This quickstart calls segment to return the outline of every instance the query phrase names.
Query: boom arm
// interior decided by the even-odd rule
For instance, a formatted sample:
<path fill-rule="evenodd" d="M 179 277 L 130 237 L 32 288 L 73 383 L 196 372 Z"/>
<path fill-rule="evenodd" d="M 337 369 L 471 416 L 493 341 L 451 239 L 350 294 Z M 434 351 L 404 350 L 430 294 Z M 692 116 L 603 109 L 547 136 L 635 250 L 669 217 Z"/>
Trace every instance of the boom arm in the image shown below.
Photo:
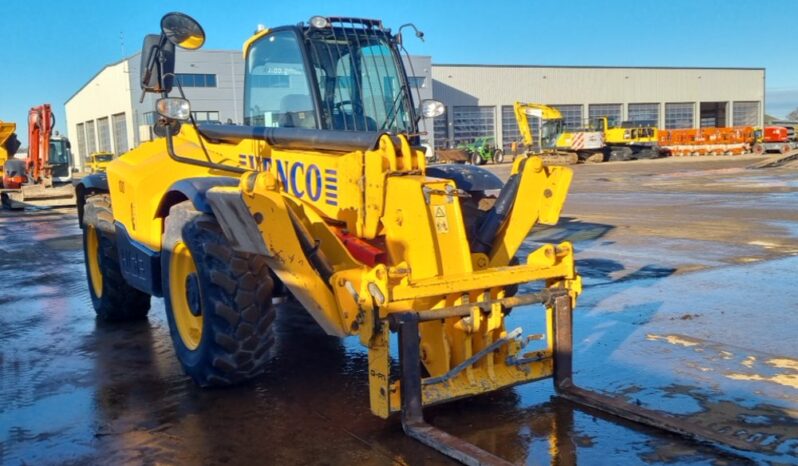
<path fill-rule="evenodd" d="M 49 163 L 50 157 L 50 139 L 54 122 L 54 116 L 48 103 L 43 105 L 32 107 L 29 112 L 28 124 L 29 144 L 27 165 L 30 178 L 35 184 L 41 182 L 43 172 Z M 49 175 L 45 172 L 45 176 Z"/>
<path fill-rule="evenodd" d="M 535 116 L 544 120 L 553 120 L 562 119 L 562 114 L 555 108 L 543 104 L 514 102 L 514 111 L 518 127 L 524 142 L 527 146 L 531 146 L 534 142 L 531 130 L 530 130 L 527 116 Z"/>

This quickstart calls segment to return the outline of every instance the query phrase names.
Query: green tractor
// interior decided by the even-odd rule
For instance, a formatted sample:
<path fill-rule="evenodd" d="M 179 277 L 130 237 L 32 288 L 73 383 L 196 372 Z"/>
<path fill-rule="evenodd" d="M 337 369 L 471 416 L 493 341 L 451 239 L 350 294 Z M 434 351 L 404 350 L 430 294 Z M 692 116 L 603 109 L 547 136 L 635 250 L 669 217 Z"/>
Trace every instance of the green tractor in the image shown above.
<path fill-rule="evenodd" d="M 482 165 L 491 160 L 496 164 L 503 163 L 504 159 L 504 154 L 503 150 L 495 145 L 492 137 L 478 137 L 473 142 L 460 144 L 457 149 L 463 150 L 467 154 L 469 162 L 474 165 Z"/>

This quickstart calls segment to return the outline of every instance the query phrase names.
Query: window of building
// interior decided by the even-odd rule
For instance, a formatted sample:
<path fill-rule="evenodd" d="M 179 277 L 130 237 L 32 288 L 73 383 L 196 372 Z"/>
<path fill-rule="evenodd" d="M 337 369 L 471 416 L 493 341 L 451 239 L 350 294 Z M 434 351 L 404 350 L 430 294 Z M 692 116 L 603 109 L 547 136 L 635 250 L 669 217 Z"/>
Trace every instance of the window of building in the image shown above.
<path fill-rule="evenodd" d="M 665 129 L 689 128 L 693 128 L 694 124 L 694 103 L 665 103 Z"/>
<path fill-rule="evenodd" d="M 85 122 L 86 128 L 86 142 L 87 156 L 97 151 L 97 146 L 95 128 L 95 123 L 93 120 Z"/>
<path fill-rule="evenodd" d="M 726 127 L 726 119 L 728 102 L 701 102 L 699 105 L 699 116 L 700 114 L 699 125 L 701 128 L 712 127 Z"/>
<path fill-rule="evenodd" d="M 454 135 L 454 145 L 471 142 L 480 137 L 495 137 L 495 106 L 455 106 L 453 113 Z"/>
<path fill-rule="evenodd" d="M 111 152 L 111 139 L 109 123 L 109 119 L 106 117 L 97 119 L 97 125 L 98 145 L 99 151 L 106 152 Z"/>
<path fill-rule="evenodd" d="M 502 106 L 502 142 L 505 152 L 509 152 L 512 148 L 512 143 L 517 142 L 520 151 L 523 147 L 523 138 L 519 129 L 513 106 Z M 540 148 L 540 133 L 542 121 L 541 118 L 529 115 L 526 115 L 528 125 L 531 133 L 532 133 L 533 145 L 532 149 Z"/>
<path fill-rule="evenodd" d="M 610 127 L 619 126 L 622 122 L 622 104 L 590 104 L 588 107 L 588 117 L 591 124 L 594 124 L 596 119 L 602 117 L 607 117 L 609 121 L 608 122 Z"/>
<path fill-rule="evenodd" d="M 411 76 L 407 78 L 408 80 L 409 85 L 411 89 L 415 89 L 418 88 L 418 89 L 427 87 L 426 86 L 426 81 L 424 76 Z"/>
<path fill-rule="evenodd" d="M 128 151 L 127 129 L 125 113 L 120 113 L 118 114 L 112 115 L 113 135 L 114 140 L 115 154 L 118 155 Z"/>
<path fill-rule="evenodd" d="M 216 78 L 216 74 L 204 74 L 182 73 L 174 73 L 179 84 L 183 87 L 217 87 Z"/>
<path fill-rule="evenodd" d="M 552 107 L 556 108 L 562 115 L 564 119 L 565 129 L 579 129 L 583 127 L 582 114 L 582 105 L 553 105 Z"/>
<path fill-rule="evenodd" d="M 757 101 L 735 101 L 733 104 L 733 126 L 757 126 L 759 122 L 759 111 L 760 103 Z"/>
<path fill-rule="evenodd" d="M 268 74 L 261 75 L 250 75 L 250 84 L 252 87 L 265 88 L 290 88 L 290 78 L 288 75 Z"/>
<path fill-rule="evenodd" d="M 449 147 L 449 138 L 448 129 L 449 123 L 448 112 L 444 112 L 443 114 L 433 119 L 434 144 L 436 149 L 443 149 Z"/>
<path fill-rule="evenodd" d="M 505 152 L 509 151 L 513 142 L 522 143 L 522 138 L 516 120 L 513 106 L 505 106 L 507 105 L 501 107 L 502 115 L 502 142 Z"/>
<path fill-rule="evenodd" d="M 155 125 L 156 122 L 158 117 L 156 113 L 157 112 L 152 111 L 150 112 L 145 112 L 142 116 L 143 124 L 152 125 L 150 126 Z"/>
<path fill-rule="evenodd" d="M 196 121 L 219 121 L 219 111 L 191 111 L 192 115 Z"/>
<path fill-rule="evenodd" d="M 85 161 L 87 156 L 86 147 L 86 139 L 85 134 L 84 123 L 78 123 L 76 126 L 77 135 L 78 153 L 79 158 Z"/>
<path fill-rule="evenodd" d="M 659 104 L 655 103 L 633 103 L 628 105 L 628 121 L 652 126 L 659 127 Z"/>

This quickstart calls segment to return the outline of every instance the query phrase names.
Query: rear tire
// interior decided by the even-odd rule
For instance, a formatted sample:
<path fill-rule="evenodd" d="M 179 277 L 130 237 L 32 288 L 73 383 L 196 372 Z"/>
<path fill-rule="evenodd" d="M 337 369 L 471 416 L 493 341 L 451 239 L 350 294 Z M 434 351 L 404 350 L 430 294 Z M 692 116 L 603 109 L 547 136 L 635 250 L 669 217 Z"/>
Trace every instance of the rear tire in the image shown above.
<path fill-rule="evenodd" d="M 271 359 L 275 340 L 273 325 L 275 318 L 275 309 L 272 303 L 274 283 L 264 257 L 233 251 L 214 216 L 197 212 L 187 200 L 172 207 L 165 223 L 162 252 L 162 266 L 164 298 L 170 331 L 177 357 L 187 374 L 200 386 L 228 386 L 253 378 L 263 371 L 266 363 Z"/>
<path fill-rule="evenodd" d="M 115 229 L 109 194 L 100 194 L 88 198 L 84 207 L 84 218 L 94 219 L 94 224 L 83 225 L 83 239 L 84 259 L 91 300 L 98 318 L 105 321 L 128 321 L 142 319 L 146 317 L 150 308 L 150 296 L 128 284 L 122 275 L 114 233 Z"/>

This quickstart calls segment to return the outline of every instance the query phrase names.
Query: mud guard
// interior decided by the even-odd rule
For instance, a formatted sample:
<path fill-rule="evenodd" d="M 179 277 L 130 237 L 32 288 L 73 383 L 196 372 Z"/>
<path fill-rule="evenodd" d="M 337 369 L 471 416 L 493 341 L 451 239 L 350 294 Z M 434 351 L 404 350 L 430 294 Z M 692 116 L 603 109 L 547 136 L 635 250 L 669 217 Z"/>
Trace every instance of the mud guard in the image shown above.
<path fill-rule="evenodd" d="M 178 181 L 171 185 L 163 197 L 156 211 L 156 217 L 163 218 L 169 214 L 169 209 L 174 205 L 185 200 L 191 201 L 195 209 L 200 212 L 209 214 L 213 214 L 213 210 L 207 200 L 207 193 L 211 188 L 219 186 L 226 187 L 233 187 L 239 185 L 239 179 L 232 177 L 211 176 L 203 177 L 188 178 Z"/>
<path fill-rule="evenodd" d="M 107 176 L 105 172 L 88 175 L 82 178 L 78 181 L 74 182 L 76 203 L 78 214 L 78 220 L 80 228 L 83 229 L 83 222 L 84 206 L 87 195 L 98 193 L 108 193 L 109 191 Z"/>

